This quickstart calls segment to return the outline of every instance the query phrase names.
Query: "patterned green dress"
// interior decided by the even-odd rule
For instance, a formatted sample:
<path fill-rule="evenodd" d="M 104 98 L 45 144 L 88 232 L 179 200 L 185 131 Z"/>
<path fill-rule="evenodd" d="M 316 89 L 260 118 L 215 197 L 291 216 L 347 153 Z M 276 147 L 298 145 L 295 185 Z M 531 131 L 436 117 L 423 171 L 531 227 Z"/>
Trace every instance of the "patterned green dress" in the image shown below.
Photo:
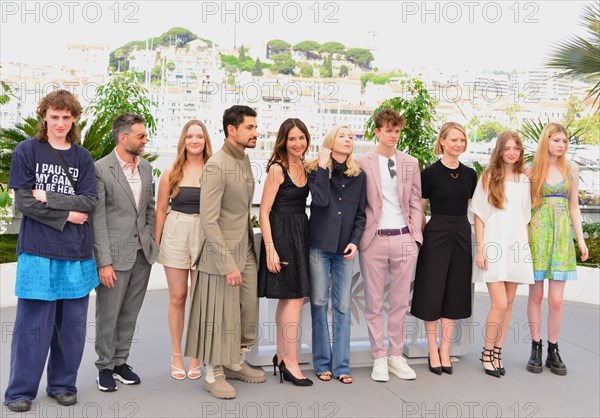
<path fill-rule="evenodd" d="M 576 258 L 568 205 L 568 197 L 571 184 L 570 174 L 566 179 L 554 185 L 545 184 L 543 190 L 543 200 L 541 206 L 532 211 L 532 218 L 530 222 L 529 236 L 534 267 L 534 279 L 538 281 L 546 279 L 561 280 L 576 280 Z"/>

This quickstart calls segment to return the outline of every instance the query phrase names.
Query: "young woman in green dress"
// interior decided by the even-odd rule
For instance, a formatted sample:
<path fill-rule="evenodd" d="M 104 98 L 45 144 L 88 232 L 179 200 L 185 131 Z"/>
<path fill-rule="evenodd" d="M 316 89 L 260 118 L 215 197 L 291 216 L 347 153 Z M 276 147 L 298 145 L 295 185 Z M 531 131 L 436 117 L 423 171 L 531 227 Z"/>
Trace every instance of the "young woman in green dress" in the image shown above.
<path fill-rule="evenodd" d="M 579 170 L 576 164 L 567 160 L 568 142 L 568 134 L 564 127 L 555 123 L 550 123 L 544 128 L 539 141 L 531 175 L 532 215 L 529 232 L 534 268 L 535 283 L 530 286 L 528 302 L 528 318 L 532 340 L 532 348 L 527 370 L 534 373 L 542 372 L 541 305 L 544 294 L 544 280 L 548 278 L 548 354 L 545 366 L 550 368 L 552 373 L 566 375 L 567 369 L 560 356 L 557 344 L 562 320 L 563 294 L 566 281 L 576 279 L 576 259 L 571 227 L 572 224 L 581 254 L 581 261 L 588 259 L 588 251 L 583 236 L 578 198 Z"/>

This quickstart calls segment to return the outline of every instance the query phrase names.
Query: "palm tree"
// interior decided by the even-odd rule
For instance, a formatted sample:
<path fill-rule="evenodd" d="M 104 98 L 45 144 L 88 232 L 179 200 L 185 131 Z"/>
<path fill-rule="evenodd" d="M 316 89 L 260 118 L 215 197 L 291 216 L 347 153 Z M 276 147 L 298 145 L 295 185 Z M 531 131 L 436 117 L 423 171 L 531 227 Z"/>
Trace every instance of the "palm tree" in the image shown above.
<path fill-rule="evenodd" d="M 558 68 L 566 70 L 565 75 L 571 75 L 584 81 L 591 83 L 593 86 L 587 97 L 594 97 L 594 106 L 600 99 L 600 3 L 594 2 L 585 7 L 581 20 L 581 24 L 587 29 L 587 39 L 579 36 L 575 36 L 565 41 L 561 41 L 555 45 L 548 63 L 548 67 Z"/>

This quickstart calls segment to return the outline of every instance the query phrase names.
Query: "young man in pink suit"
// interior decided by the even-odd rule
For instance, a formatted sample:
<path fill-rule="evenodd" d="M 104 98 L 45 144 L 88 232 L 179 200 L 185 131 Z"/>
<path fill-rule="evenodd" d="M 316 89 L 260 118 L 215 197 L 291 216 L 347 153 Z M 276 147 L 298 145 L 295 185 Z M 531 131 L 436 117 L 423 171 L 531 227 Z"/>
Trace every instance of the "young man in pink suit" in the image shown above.
<path fill-rule="evenodd" d="M 365 286 L 365 312 L 374 364 L 371 378 L 376 381 L 389 381 L 389 371 L 404 380 L 416 379 L 416 375 L 402 355 L 405 336 L 404 321 L 409 303 L 410 286 L 417 259 L 418 249 L 422 242 L 421 226 L 423 214 L 421 200 L 421 186 L 418 160 L 396 149 L 401 131 L 407 121 L 397 112 L 387 109 L 378 113 L 375 118 L 375 133 L 378 139 L 376 150 L 357 158 L 357 162 L 366 175 L 366 226 L 359 247 L 360 265 Z M 384 319 L 383 315 L 384 289 L 388 272 L 390 277 L 388 326 L 389 358 L 384 343 Z"/>

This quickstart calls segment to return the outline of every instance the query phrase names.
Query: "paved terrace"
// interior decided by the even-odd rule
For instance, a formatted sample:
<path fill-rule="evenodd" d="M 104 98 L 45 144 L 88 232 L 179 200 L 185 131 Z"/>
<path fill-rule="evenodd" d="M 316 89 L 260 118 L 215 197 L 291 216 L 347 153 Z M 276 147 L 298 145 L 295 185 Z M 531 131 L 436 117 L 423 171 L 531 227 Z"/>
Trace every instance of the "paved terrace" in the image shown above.
<path fill-rule="evenodd" d="M 547 369 L 537 376 L 524 370 L 530 349 L 526 311 L 526 298 L 517 296 L 509 335 L 503 353 L 506 376 L 498 379 L 484 374 L 480 363 L 481 325 L 476 330 L 471 351 L 454 364 L 454 375 L 437 376 L 428 371 L 426 359 L 410 359 L 411 364 L 419 376 L 413 381 L 403 381 L 391 375 L 388 383 L 373 382 L 370 378 L 371 367 L 353 367 L 354 384 L 344 385 L 337 381 L 321 382 L 315 378 L 315 385 L 307 388 L 295 387 L 289 382 L 280 383 L 267 366 L 268 378 L 264 384 L 249 384 L 233 381 L 239 397 L 228 401 L 217 400 L 202 389 L 203 379 L 178 381 L 169 377 L 170 347 L 166 314 L 168 295 L 167 290 L 153 290 L 148 293 L 142 309 L 129 362 L 143 379 L 141 385 L 127 386 L 120 384 L 116 393 L 100 393 L 95 384 L 94 320 L 95 298 L 90 299 L 88 339 L 78 379 L 79 404 L 63 408 L 45 394 L 45 375 L 31 410 L 25 414 L 13 413 L 4 407 L 0 407 L 0 416 L 53 417 L 192 417 L 196 416 L 217 417 L 298 417 L 416 417 L 420 416 L 475 417 L 600 417 L 600 337 L 600 308 L 596 305 L 569 303 L 565 305 L 563 329 L 560 344 L 561 353 L 568 368 L 568 376 L 555 376 Z M 0 309 L 2 340 L 0 346 L 0 392 L 4 393 L 8 379 L 11 335 L 10 331 L 15 315 L 15 308 Z M 475 293 L 473 323 L 483 323 L 489 307 L 489 299 L 487 293 Z M 313 378 L 310 365 L 306 363 L 306 375 Z"/>

